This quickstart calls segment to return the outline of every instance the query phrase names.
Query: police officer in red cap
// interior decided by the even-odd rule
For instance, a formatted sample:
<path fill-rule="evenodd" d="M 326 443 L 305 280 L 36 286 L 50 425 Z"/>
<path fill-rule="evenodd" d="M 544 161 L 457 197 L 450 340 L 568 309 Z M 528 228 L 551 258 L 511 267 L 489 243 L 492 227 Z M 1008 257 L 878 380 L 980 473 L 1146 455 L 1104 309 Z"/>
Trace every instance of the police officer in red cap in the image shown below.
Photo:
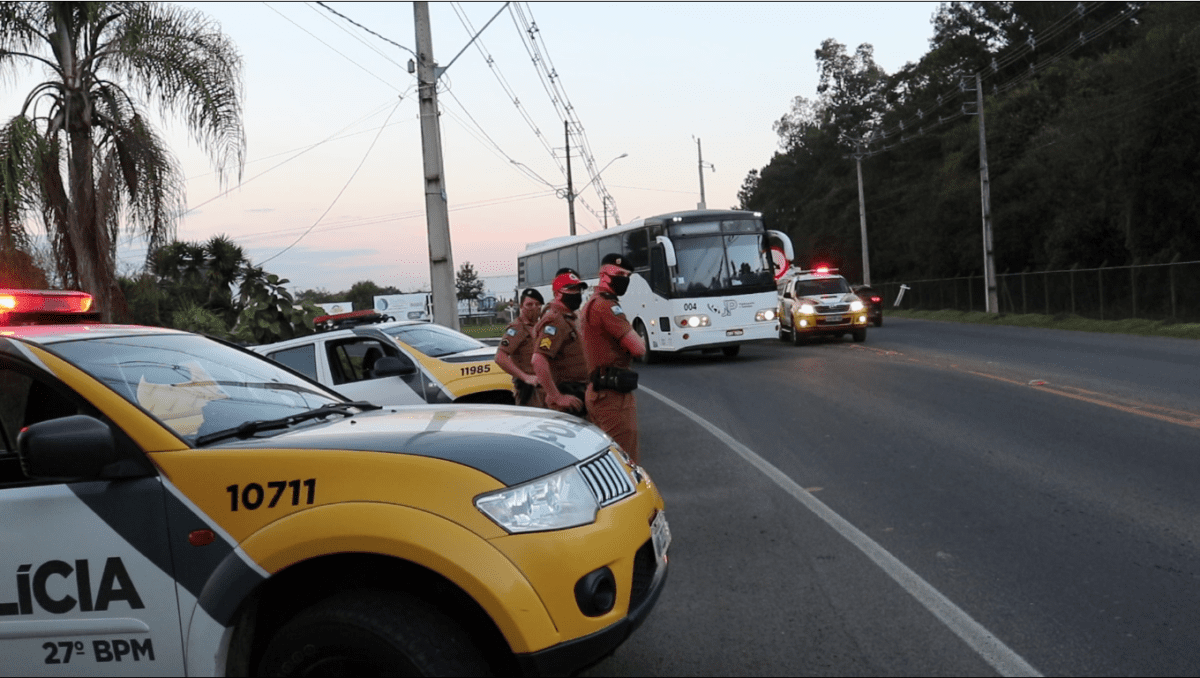
<path fill-rule="evenodd" d="M 589 381 L 585 400 L 589 419 L 613 438 L 635 462 L 639 463 L 636 402 L 633 392 L 637 385 L 637 373 L 630 369 L 632 358 L 644 355 L 646 348 L 640 337 L 632 327 L 619 303 L 619 298 L 628 288 L 632 267 L 624 255 L 612 253 L 602 259 L 596 291 L 581 312 L 582 326 Z"/>
<path fill-rule="evenodd" d="M 534 332 L 536 340 L 532 362 L 545 405 L 549 409 L 585 415 L 583 399 L 588 375 L 582 339 L 579 333 L 576 314 L 582 303 L 582 292 L 587 286 L 576 274 L 567 272 L 557 275 L 552 284 L 555 299 L 547 304 Z"/>
<path fill-rule="evenodd" d="M 531 362 L 535 339 L 533 333 L 541 313 L 544 300 L 540 292 L 532 288 L 527 288 L 521 294 L 519 300 L 519 315 L 506 329 L 497 348 L 495 359 L 498 366 L 513 377 L 514 399 L 517 405 L 538 407 L 542 406 L 537 389 L 537 378 Z"/>

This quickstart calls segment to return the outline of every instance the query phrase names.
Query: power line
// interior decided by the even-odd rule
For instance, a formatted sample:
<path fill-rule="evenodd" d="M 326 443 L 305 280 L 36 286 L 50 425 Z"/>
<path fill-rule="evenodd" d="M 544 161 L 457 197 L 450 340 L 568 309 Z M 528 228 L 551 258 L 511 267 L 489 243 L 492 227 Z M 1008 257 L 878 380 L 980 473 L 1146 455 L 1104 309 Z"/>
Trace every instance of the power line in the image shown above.
<path fill-rule="evenodd" d="M 367 150 L 359 164 L 325 211 L 311 226 L 292 243 L 279 252 L 258 263 L 261 266 L 286 252 L 312 231 L 336 204 L 342 195 L 356 176 L 360 170 L 381 136 L 383 129 L 387 126 L 387 122 L 399 107 L 402 102 L 398 102 L 392 111 Z"/>
<path fill-rule="evenodd" d="M 419 58 L 417 54 L 411 49 L 392 40 L 357 22 L 345 15 L 332 8 L 324 2 L 317 2 L 318 5 L 352 24 L 382 40 L 411 54 L 414 58 Z"/>
<path fill-rule="evenodd" d="M 337 54 L 353 64 L 365 72 L 398 92 L 402 90 L 373 72 L 369 69 L 348 56 L 344 54 L 305 28 L 301 26 L 293 20 L 280 12 L 266 2 L 262 3 L 283 18 Z"/>

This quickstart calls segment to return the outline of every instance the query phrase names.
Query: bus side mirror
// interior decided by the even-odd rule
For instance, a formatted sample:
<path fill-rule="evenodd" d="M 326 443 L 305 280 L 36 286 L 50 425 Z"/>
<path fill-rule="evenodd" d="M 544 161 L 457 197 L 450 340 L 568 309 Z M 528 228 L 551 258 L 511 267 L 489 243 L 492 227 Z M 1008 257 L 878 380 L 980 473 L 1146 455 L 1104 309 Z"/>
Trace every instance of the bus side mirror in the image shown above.
<path fill-rule="evenodd" d="M 776 245 L 781 248 L 787 261 L 791 262 L 795 260 L 793 245 L 789 237 L 784 232 L 773 230 L 767 230 L 768 242 L 771 245 Z"/>
<path fill-rule="evenodd" d="M 662 245 L 663 247 L 665 257 L 668 267 L 674 268 L 677 264 L 676 252 L 672 242 L 667 236 L 656 236 L 656 243 Z"/>

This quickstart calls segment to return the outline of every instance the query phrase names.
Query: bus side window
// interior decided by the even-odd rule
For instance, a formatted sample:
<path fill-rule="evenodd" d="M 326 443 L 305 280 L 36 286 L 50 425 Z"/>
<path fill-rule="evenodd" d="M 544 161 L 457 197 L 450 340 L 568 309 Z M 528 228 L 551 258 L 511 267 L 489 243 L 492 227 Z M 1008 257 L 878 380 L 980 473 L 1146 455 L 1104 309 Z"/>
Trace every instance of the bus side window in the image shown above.
<path fill-rule="evenodd" d="M 615 235 L 602 238 L 598 242 L 598 255 L 602 258 L 611 253 L 616 253 L 621 254 L 625 252 L 621 243 L 621 236 Z"/>
<path fill-rule="evenodd" d="M 635 270 L 646 268 L 649 264 L 649 247 L 647 229 L 641 228 L 628 232 L 625 236 L 625 246 L 623 251 L 628 258 L 630 263 Z"/>
<path fill-rule="evenodd" d="M 581 278 L 586 279 L 597 277 L 599 268 L 599 262 L 602 255 L 598 252 L 599 240 L 590 240 L 592 241 L 583 242 L 578 245 L 578 261 L 579 265 L 577 270 Z"/>
<path fill-rule="evenodd" d="M 574 245 L 568 245 L 558 251 L 558 268 L 570 268 L 574 270 L 578 273 L 579 265 L 576 248 Z"/>
<path fill-rule="evenodd" d="M 666 297 L 670 297 L 671 286 L 670 281 L 670 272 L 667 265 L 665 253 L 665 249 L 662 244 L 657 244 L 651 249 L 650 285 L 653 292 L 660 296 Z"/>
<path fill-rule="evenodd" d="M 538 254 L 534 254 L 525 258 L 525 284 L 531 286 L 541 285 L 543 281 L 541 261 L 542 255 Z"/>

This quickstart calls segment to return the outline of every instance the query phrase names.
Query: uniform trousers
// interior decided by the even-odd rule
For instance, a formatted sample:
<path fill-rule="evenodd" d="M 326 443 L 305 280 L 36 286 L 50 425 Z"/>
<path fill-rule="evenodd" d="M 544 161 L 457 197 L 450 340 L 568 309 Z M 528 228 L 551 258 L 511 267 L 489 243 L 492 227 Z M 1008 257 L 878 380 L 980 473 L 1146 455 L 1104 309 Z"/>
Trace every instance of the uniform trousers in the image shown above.
<path fill-rule="evenodd" d="M 589 383 L 586 396 L 588 419 L 614 439 L 635 463 L 639 463 L 636 400 L 633 392 L 621 393 L 611 390 L 597 390 Z"/>

